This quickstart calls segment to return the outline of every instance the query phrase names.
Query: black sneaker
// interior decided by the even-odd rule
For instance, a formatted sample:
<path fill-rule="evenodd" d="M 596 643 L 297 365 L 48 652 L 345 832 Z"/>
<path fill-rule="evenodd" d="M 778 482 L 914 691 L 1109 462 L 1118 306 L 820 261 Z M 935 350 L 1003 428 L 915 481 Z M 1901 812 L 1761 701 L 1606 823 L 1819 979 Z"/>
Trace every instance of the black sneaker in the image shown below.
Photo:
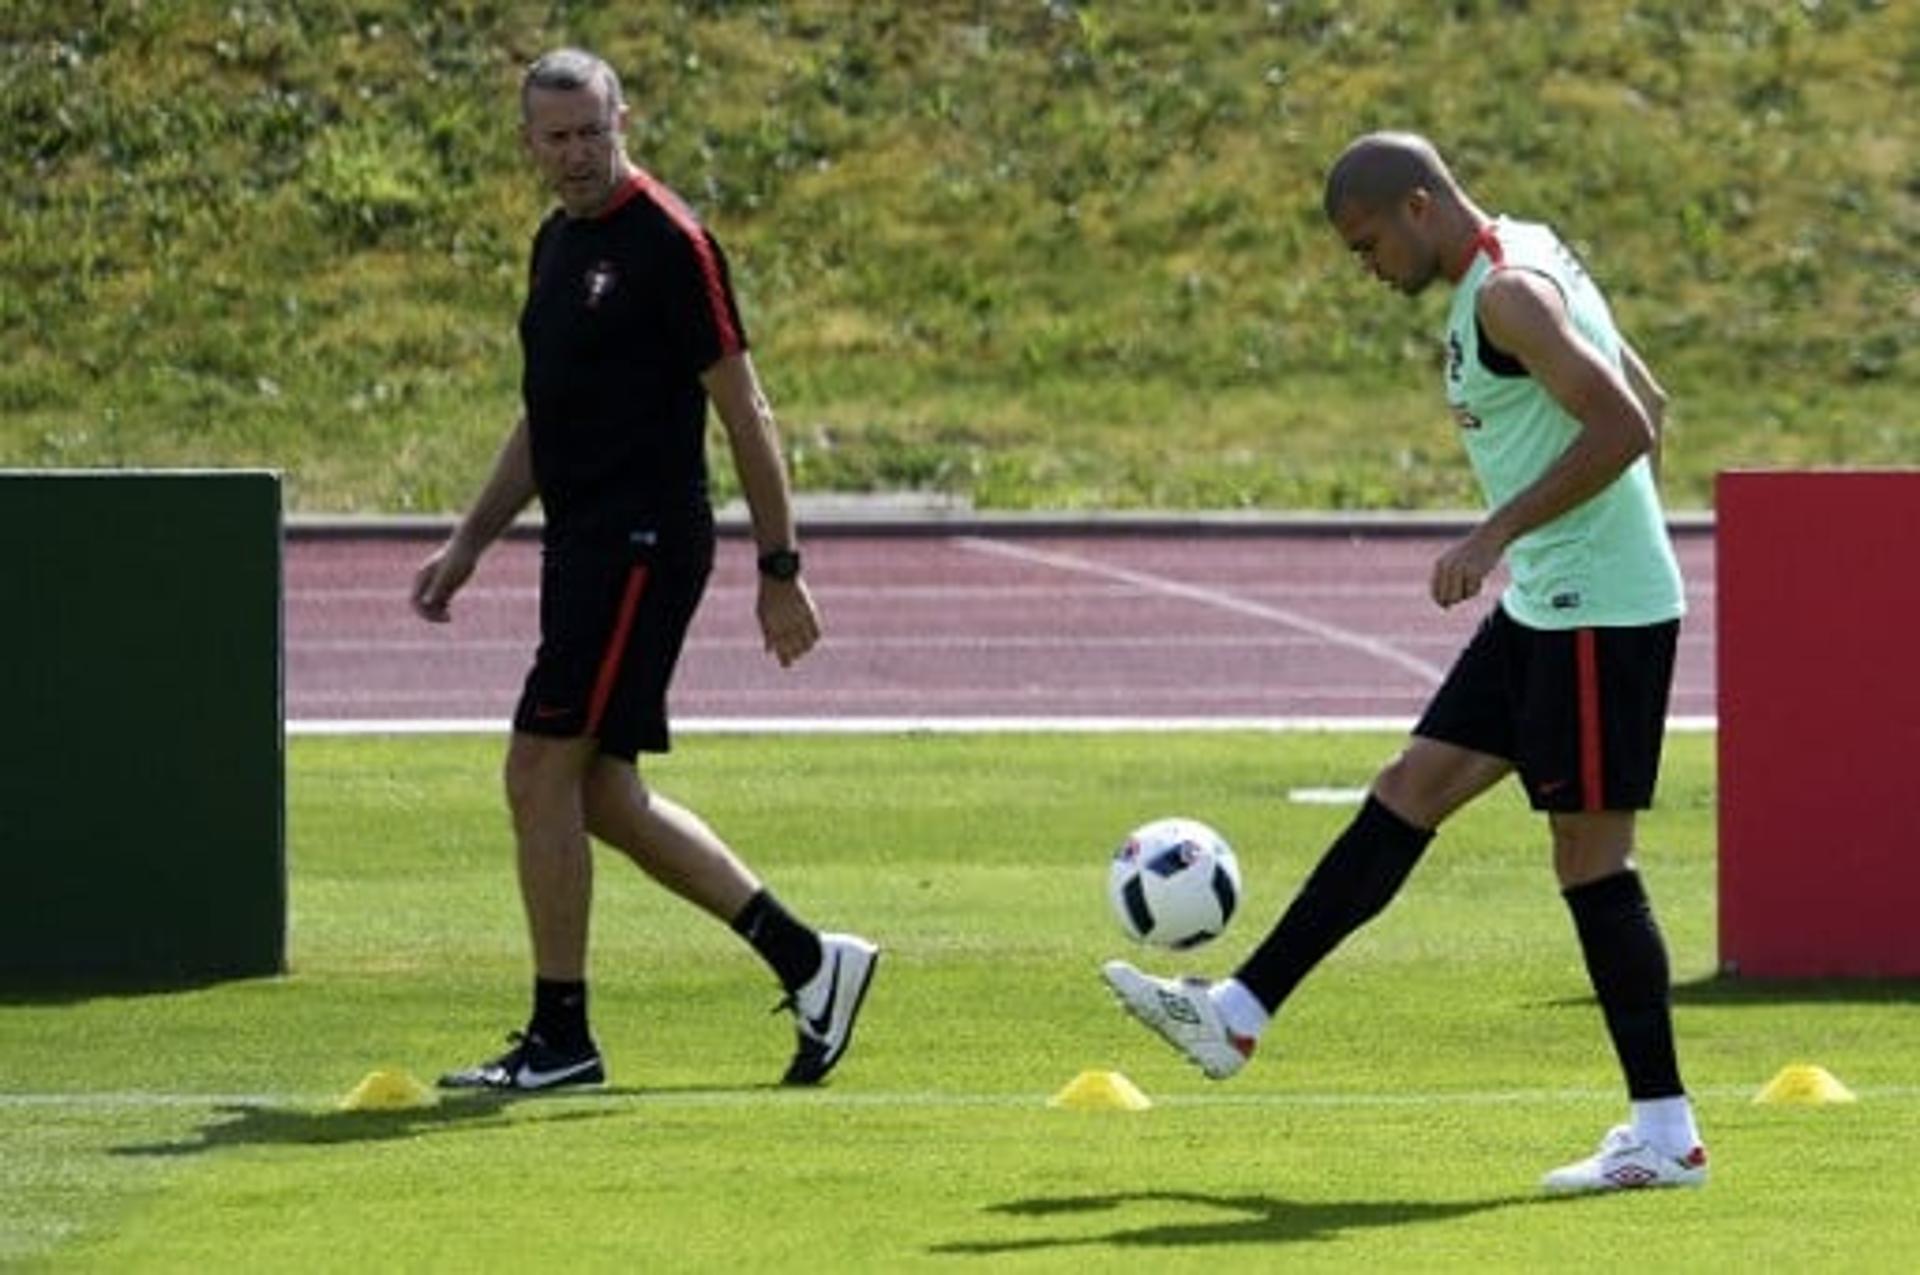
<path fill-rule="evenodd" d="M 797 1047 L 783 1081 L 784 1085 L 812 1085 L 821 1083 L 844 1055 L 879 958 L 877 946 L 855 935 L 823 934 L 821 938 L 823 958 L 821 967 L 811 980 L 782 1001 L 778 1008 L 791 1011 L 796 1023 Z"/>
<path fill-rule="evenodd" d="M 575 1085 L 604 1083 L 605 1071 L 596 1045 L 589 1038 L 574 1050 L 555 1049 L 536 1033 L 515 1031 L 506 1037 L 513 1047 L 499 1057 L 464 1070 L 449 1073 L 439 1077 L 438 1086 L 443 1089 L 483 1089 L 531 1092 Z"/>

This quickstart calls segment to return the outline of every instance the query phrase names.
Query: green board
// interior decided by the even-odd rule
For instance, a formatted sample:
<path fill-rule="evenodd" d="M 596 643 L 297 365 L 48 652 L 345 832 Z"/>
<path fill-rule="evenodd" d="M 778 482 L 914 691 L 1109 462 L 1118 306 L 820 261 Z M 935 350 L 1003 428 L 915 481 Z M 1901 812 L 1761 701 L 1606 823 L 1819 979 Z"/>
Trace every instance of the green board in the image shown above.
<path fill-rule="evenodd" d="M 286 922 L 280 482 L 268 472 L 0 472 L 0 702 L 6 706 L 4 756 L 0 758 L 0 976 L 104 977 L 157 982 L 279 973 L 284 967 Z"/>

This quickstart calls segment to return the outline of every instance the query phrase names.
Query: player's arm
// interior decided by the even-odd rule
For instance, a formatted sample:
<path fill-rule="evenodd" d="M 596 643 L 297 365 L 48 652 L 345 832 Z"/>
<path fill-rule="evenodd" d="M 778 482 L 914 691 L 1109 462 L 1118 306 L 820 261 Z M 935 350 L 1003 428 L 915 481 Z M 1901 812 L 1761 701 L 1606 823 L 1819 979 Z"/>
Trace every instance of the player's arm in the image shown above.
<path fill-rule="evenodd" d="M 721 420 L 749 514 L 758 554 L 798 549 L 789 484 L 772 410 L 760 385 L 748 352 L 740 350 L 725 355 L 702 374 L 702 381 Z M 780 580 L 761 574 L 756 608 L 766 647 L 785 668 L 806 654 L 821 636 L 818 611 L 802 578 Z"/>
<path fill-rule="evenodd" d="M 1430 587 L 1435 601 L 1445 607 L 1475 595 L 1507 546 L 1519 537 L 1593 498 L 1656 444 L 1656 428 L 1625 377 L 1574 328 L 1560 291 L 1545 277 L 1526 270 L 1499 270 L 1479 291 L 1476 310 L 1483 330 L 1494 344 L 1517 358 L 1530 374 L 1580 425 L 1573 442 L 1537 480 L 1490 513 L 1474 531 L 1436 561 Z"/>
<path fill-rule="evenodd" d="M 1665 419 L 1668 395 L 1634 347 L 1623 342 L 1621 352 L 1623 373 L 1629 388 L 1648 418 L 1653 432 L 1653 443 L 1647 455 L 1657 479 L 1665 436 Z"/>
<path fill-rule="evenodd" d="M 500 536 L 536 494 L 526 420 L 523 416 L 509 433 L 478 496 L 447 542 L 432 554 L 416 572 L 412 593 L 412 606 L 421 617 L 436 622 L 446 622 L 450 617 L 447 605 L 470 576 L 483 551 Z"/>

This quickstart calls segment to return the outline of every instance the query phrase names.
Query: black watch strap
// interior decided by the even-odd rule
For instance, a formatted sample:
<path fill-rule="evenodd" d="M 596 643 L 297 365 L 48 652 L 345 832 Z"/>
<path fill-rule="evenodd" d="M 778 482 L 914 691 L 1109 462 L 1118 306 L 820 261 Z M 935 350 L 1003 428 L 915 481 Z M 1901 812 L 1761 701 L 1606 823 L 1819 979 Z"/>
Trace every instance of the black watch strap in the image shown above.
<path fill-rule="evenodd" d="M 802 564 L 800 553 L 793 548 L 779 548 L 761 554 L 758 559 L 758 567 L 760 574 L 770 579 L 781 581 L 791 581 L 799 576 Z"/>

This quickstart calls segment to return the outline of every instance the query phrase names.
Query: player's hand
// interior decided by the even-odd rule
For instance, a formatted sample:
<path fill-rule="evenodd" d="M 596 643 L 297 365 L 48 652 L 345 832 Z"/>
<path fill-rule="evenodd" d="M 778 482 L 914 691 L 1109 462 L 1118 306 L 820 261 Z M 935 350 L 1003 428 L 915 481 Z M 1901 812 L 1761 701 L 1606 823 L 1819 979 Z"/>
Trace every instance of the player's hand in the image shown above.
<path fill-rule="evenodd" d="M 443 623 L 450 621 L 449 602 L 472 574 L 477 560 L 475 555 L 460 548 L 456 542 L 450 540 L 427 559 L 415 573 L 410 601 L 416 614 L 430 622 Z"/>
<path fill-rule="evenodd" d="M 1430 578 L 1430 595 L 1441 608 L 1448 608 L 1479 593 L 1486 578 L 1498 564 L 1501 550 L 1477 530 L 1450 548 L 1435 561 Z"/>
<path fill-rule="evenodd" d="M 809 652 L 819 639 L 821 631 L 820 616 L 803 580 L 780 581 L 761 577 L 756 610 L 763 635 L 765 649 L 776 658 L 783 668 L 789 667 Z"/>

